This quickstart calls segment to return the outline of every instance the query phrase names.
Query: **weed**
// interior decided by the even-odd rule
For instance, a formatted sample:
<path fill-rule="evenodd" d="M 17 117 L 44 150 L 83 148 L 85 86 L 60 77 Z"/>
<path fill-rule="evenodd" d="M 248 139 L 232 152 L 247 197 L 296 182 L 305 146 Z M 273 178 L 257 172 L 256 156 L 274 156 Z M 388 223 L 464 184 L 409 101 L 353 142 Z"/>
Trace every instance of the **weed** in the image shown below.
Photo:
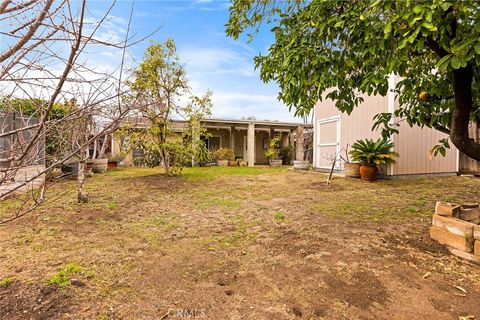
<path fill-rule="evenodd" d="M 278 212 L 274 213 L 274 218 L 279 221 L 284 221 L 286 217 L 286 214 L 283 212 Z"/>
<path fill-rule="evenodd" d="M 13 283 L 14 279 L 13 275 L 12 277 L 8 277 L 4 278 L 1 280 L 0 281 L 0 287 L 7 288 Z"/>
<path fill-rule="evenodd" d="M 111 210 L 114 210 L 118 208 L 118 203 L 114 200 L 111 201 L 107 203 L 107 208 Z"/>

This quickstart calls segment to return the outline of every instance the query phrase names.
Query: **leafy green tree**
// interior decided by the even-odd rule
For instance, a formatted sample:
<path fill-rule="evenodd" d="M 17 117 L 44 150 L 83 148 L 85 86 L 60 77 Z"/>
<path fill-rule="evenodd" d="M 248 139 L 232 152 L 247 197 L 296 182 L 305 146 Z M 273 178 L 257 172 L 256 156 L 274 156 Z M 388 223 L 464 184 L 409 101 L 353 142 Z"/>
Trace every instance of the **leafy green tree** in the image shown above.
<path fill-rule="evenodd" d="M 262 23 L 270 25 L 276 41 L 270 47 L 267 55 L 258 55 L 254 62 L 259 69 L 262 81 L 276 81 L 281 87 L 279 98 L 301 116 L 309 113 L 318 100 L 329 98 L 334 100 L 339 111 L 350 113 L 363 99 L 358 93 L 386 95 L 388 90 L 388 75 L 395 74 L 401 78 L 395 89 L 400 105 L 393 115 L 386 113 L 377 115 L 374 127 L 382 126 L 384 137 L 398 132 L 397 126 L 391 125 L 391 118 L 404 119 L 410 125 L 431 127 L 446 133 L 457 148 L 473 159 L 480 160 L 480 145 L 471 139 L 468 129 L 471 122 L 478 122 L 480 118 L 480 5 L 478 1 L 412 0 L 393 1 L 371 0 L 343 1 L 321 0 L 287 2 L 262 0 L 252 1 L 234 0 L 230 8 L 230 16 L 226 31 L 229 36 L 237 38 L 247 30 L 257 31 Z M 435 150 L 444 153 L 449 141 L 443 140 L 443 145 Z"/>
<path fill-rule="evenodd" d="M 199 139 L 205 132 L 200 123 L 202 119 L 211 115 L 212 100 L 211 102 L 212 91 L 208 91 L 204 96 L 191 96 L 189 102 L 186 106 L 179 103 L 179 98 L 190 92 L 185 70 L 178 57 L 174 41 L 170 39 L 163 44 L 155 43 L 148 47 L 143 61 L 134 72 L 134 81 L 130 83 L 132 89 L 139 99 L 137 108 L 148 121 L 148 130 L 132 130 L 131 145 L 144 150 L 144 163 L 149 166 L 158 165 L 162 161 L 166 175 L 179 174 L 188 163 L 192 164 L 197 161 L 204 161 L 206 156 L 206 148 L 204 142 Z M 175 123 L 174 118 L 186 118 L 189 127 L 182 134 L 174 129 Z"/>
<path fill-rule="evenodd" d="M 166 138 L 172 134 L 171 127 L 171 120 L 172 116 L 178 113 L 180 106 L 177 101 L 181 96 L 188 92 L 189 88 L 184 67 L 180 62 L 173 39 L 169 39 L 163 44 L 155 43 L 149 46 L 146 50 L 145 57 L 138 67 L 134 72 L 135 79 L 130 84 L 132 89 L 139 99 L 138 109 L 145 118 L 149 121 L 150 127 L 148 131 L 151 141 L 150 146 L 157 148 L 163 162 L 166 175 L 170 175 L 170 153 L 171 147 Z"/>

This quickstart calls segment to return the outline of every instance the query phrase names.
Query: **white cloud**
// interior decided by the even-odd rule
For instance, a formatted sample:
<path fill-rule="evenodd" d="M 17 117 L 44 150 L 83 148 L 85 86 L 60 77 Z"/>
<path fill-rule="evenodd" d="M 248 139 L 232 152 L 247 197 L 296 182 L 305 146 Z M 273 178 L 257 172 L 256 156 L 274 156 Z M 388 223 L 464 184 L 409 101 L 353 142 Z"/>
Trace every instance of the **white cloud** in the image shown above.
<path fill-rule="evenodd" d="M 220 74 L 234 74 L 251 77 L 256 76 L 253 64 L 250 59 L 250 58 L 234 50 L 220 47 L 202 48 L 189 47 L 180 51 L 179 54 L 186 63 L 187 70 L 192 74 L 199 73 Z"/>

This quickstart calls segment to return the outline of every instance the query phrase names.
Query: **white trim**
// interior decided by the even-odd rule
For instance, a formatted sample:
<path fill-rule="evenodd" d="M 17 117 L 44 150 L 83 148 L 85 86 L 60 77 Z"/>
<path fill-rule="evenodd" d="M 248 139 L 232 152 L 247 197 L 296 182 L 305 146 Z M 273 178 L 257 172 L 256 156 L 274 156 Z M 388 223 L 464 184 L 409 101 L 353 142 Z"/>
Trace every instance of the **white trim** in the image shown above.
<path fill-rule="evenodd" d="M 394 114 L 395 110 L 395 93 L 394 91 L 396 86 L 395 77 L 394 73 L 391 73 L 388 77 L 388 82 L 387 103 L 387 112 L 393 114 Z M 393 176 L 394 174 L 394 166 L 393 164 L 389 164 L 387 169 L 389 174 L 389 175 Z M 394 124 L 394 117 L 392 117 L 389 124 L 392 125 Z M 392 137 L 391 141 L 393 142 L 395 134 Z M 395 151 L 395 146 L 394 146 L 392 151 Z"/>
<path fill-rule="evenodd" d="M 314 161 L 315 167 L 323 169 L 329 169 L 332 167 L 326 166 L 320 166 L 320 159 L 318 156 L 319 148 L 325 146 L 336 146 L 336 156 L 340 153 L 341 130 L 341 115 L 331 117 L 320 119 L 316 122 L 315 129 L 317 131 L 314 135 L 314 141 L 315 150 L 314 155 L 315 159 Z M 333 143 L 318 143 L 320 140 L 320 125 L 323 124 L 329 123 L 331 122 L 336 122 L 336 138 L 337 142 Z M 339 170 L 340 164 L 337 158 L 335 169 Z"/>
<path fill-rule="evenodd" d="M 456 172 L 459 173 L 460 173 L 460 152 L 457 147 L 456 149 L 455 147 L 456 151 Z"/>

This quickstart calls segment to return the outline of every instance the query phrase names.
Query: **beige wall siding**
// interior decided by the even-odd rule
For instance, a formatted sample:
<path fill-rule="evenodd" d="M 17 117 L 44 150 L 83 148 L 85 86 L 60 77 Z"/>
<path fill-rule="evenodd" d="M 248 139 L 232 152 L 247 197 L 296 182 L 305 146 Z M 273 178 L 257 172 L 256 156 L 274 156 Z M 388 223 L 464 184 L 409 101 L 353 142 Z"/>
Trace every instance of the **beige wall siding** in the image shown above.
<path fill-rule="evenodd" d="M 428 128 L 410 127 L 404 122 L 400 122 L 400 134 L 393 137 L 396 146 L 395 149 L 400 155 L 397 164 L 385 170 L 387 174 L 397 175 L 439 173 L 452 173 L 457 171 L 457 152 L 455 146 L 448 150 L 446 157 L 438 156 L 431 161 L 429 157 L 429 150 L 441 139 L 446 137 L 446 135 L 433 129 Z M 364 102 L 360 105 L 349 115 L 341 113 L 336 108 L 333 101 L 329 100 L 316 103 L 314 119 L 315 139 L 315 150 L 318 150 L 318 141 L 319 136 L 318 123 L 320 120 L 337 116 L 340 117 L 340 148 L 345 148 L 347 144 L 351 146 L 356 140 L 365 138 L 376 139 L 381 137 L 380 131 L 372 131 L 373 117 L 380 112 L 388 112 L 388 98 L 379 96 L 364 96 Z M 325 139 L 329 140 L 329 135 L 324 133 L 323 135 Z M 395 101 L 395 107 L 398 107 L 398 101 Z M 320 157 L 316 151 L 315 158 Z M 318 159 L 314 164 L 318 163 Z"/>
<path fill-rule="evenodd" d="M 315 146 L 319 144 L 319 136 L 322 132 L 318 133 L 318 124 L 321 120 L 338 116 L 340 117 L 340 149 L 346 148 L 348 144 L 350 147 L 356 140 L 365 138 L 376 139 L 381 136 L 379 131 L 372 131 L 373 117 L 380 112 L 387 112 L 387 98 L 379 96 L 365 96 L 363 103 L 353 110 L 351 114 L 342 113 L 335 107 L 335 103 L 331 100 L 327 100 L 317 103 L 314 116 Z M 320 159 L 326 157 L 325 152 L 318 152 L 318 147 L 315 147 L 314 157 Z M 320 138 L 323 143 L 336 136 L 333 132 L 330 134 L 323 133 L 325 137 Z M 329 123 L 328 128 L 333 129 L 337 126 L 333 123 Z M 317 163 L 325 163 L 325 161 L 317 161 Z M 341 163 L 339 169 L 344 169 Z M 345 155 L 344 150 L 340 154 Z M 330 147 L 332 153 L 334 149 Z"/>
<path fill-rule="evenodd" d="M 439 173 L 452 173 L 457 171 L 457 150 L 450 142 L 451 149 L 447 151 L 446 158 L 439 155 L 431 160 L 429 156 L 429 150 L 440 140 L 448 136 L 434 129 L 426 128 L 421 128 L 417 126 L 411 127 L 406 122 L 401 122 L 399 129 L 399 134 L 394 137 L 395 146 L 395 151 L 399 153 L 400 157 L 392 169 L 394 175 L 420 174 Z"/>

